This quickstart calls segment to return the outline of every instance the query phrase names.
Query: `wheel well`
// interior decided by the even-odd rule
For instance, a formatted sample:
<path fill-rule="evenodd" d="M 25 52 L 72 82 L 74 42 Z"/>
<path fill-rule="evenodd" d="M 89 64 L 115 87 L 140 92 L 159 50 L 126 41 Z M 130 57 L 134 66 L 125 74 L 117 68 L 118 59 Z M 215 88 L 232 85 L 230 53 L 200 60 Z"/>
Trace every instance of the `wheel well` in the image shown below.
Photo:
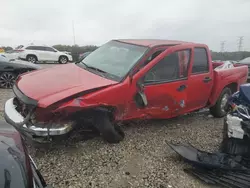
<path fill-rule="evenodd" d="M 221 93 L 225 88 L 230 88 L 230 89 L 232 92 L 232 94 L 236 92 L 237 92 L 238 88 L 238 84 L 236 83 L 232 83 L 227 85 L 222 89 Z M 211 103 L 209 100 L 207 103 L 207 106 L 211 105 Z M 219 96 L 217 98 L 221 95 L 219 93 Z"/>
<path fill-rule="evenodd" d="M 116 108 L 111 106 L 100 106 L 98 107 L 97 107 L 89 109 L 82 110 L 77 112 L 73 114 L 71 118 L 77 120 L 75 119 L 80 119 L 84 118 L 83 119 L 87 118 L 88 120 L 88 117 L 94 117 L 96 114 L 101 113 L 106 113 L 112 122 L 115 118 L 115 116 Z"/>
<path fill-rule="evenodd" d="M 228 85 L 224 88 L 226 88 L 227 87 L 231 89 L 232 93 L 235 93 L 238 89 L 238 84 L 236 83 L 232 83 Z"/>
<path fill-rule="evenodd" d="M 33 56 L 37 59 L 35 60 L 38 60 L 37 56 L 33 54 L 29 54 L 25 57 L 28 58 L 29 56 Z"/>

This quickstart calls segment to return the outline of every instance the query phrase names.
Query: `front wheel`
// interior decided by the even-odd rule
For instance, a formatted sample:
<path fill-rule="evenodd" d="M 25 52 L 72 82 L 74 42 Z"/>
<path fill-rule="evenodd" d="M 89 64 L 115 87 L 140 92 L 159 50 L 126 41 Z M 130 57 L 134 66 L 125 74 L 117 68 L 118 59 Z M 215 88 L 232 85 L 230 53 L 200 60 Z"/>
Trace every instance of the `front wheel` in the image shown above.
<path fill-rule="evenodd" d="M 124 139 L 125 135 L 123 131 L 120 126 L 117 125 L 112 123 L 110 119 L 106 113 L 99 113 L 101 112 L 95 114 L 94 123 L 94 125 L 96 128 L 100 133 L 104 140 L 108 142 L 109 143 L 118 143 L 122 141 Z"/>
<path fill-rule="evenodd" d="M 68 62 L 68 58 L 65 56 L 60 56 L 59 61 L 60 64 L 66 64 Z"/>
<path fill-rule="evenodd" d="M 231 96 L 232 92 L 230 88 L 224 88 L 222 92 L 215 105 L 210 108 L 210 113 L 215 117 L 219 118 L 223 117 L 228 113 L 229 109 L 228 102 L 228 98 Z"/>

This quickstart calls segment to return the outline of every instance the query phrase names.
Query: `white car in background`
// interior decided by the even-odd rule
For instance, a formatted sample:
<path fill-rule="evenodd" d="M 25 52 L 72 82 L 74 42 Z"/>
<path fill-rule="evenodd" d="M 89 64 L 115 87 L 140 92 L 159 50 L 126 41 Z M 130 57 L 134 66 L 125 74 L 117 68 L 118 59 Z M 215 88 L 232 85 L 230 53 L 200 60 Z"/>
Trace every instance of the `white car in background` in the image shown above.
<path fill-rule="evenodd" d="M 11 61 L 17 59 L 18 59 L 19 51 L 18 49 L 13 49 L 15 50 L 9 50 L 5 52 L 0 53 L 1 56 L 5 57 L 9 60 Z"/>
<path fill-rule="evenodd" d="M 58 62 L 62 64 L 73 61 L 72 60 L 72 56 L 71 55 L 67 53 L 61 52 L 52 47 L 39 45 L 30 45 L 26 46 L 22 46 L 22 47 L 18 49 L 20 51 L 18 57 L 20 59 L 28 61 L 32 63 L 41 62 Z"/>

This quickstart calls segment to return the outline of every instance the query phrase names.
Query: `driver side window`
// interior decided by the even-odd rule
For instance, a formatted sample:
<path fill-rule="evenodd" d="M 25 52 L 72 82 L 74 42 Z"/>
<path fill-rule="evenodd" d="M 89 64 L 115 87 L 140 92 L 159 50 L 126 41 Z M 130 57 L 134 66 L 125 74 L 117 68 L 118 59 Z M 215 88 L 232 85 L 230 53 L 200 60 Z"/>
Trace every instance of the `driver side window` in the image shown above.
<path fill-rule="evenodd" d="M 190 50 L 183 50 L 172 53 L 165 57 L 154 66 L 149 71 L 145 76 L 144 79 L 144 83 L 151 83 L 164 82 L 176 80 L 187 77 L 189 61 L 190 57 Z"/>

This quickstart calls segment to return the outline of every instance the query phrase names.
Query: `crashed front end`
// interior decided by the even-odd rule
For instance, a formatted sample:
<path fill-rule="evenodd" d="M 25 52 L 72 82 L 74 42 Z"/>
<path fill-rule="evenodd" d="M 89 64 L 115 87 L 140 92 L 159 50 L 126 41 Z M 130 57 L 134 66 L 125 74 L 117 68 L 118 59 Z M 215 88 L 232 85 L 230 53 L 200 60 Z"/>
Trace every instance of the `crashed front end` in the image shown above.
<path fill-rule="evenodd" d="M 44 109 L 39 108 L 37 101 L 28 97 L 21 92 L 16 85 L 12 88 L 15 95 L 16 96 L 6 101 L 4 109 L 4 115 L 6 122 L 7 122 L 16 128 L 24 135 L 29 137 L 33 139 L 37 139 L 46 137 L 50 139 L 54 136 L 58 136 L 67 134 L 72 130 L 74 126 L 74 122 L 59 114 L 47 111 L 43 111 Z"/>

